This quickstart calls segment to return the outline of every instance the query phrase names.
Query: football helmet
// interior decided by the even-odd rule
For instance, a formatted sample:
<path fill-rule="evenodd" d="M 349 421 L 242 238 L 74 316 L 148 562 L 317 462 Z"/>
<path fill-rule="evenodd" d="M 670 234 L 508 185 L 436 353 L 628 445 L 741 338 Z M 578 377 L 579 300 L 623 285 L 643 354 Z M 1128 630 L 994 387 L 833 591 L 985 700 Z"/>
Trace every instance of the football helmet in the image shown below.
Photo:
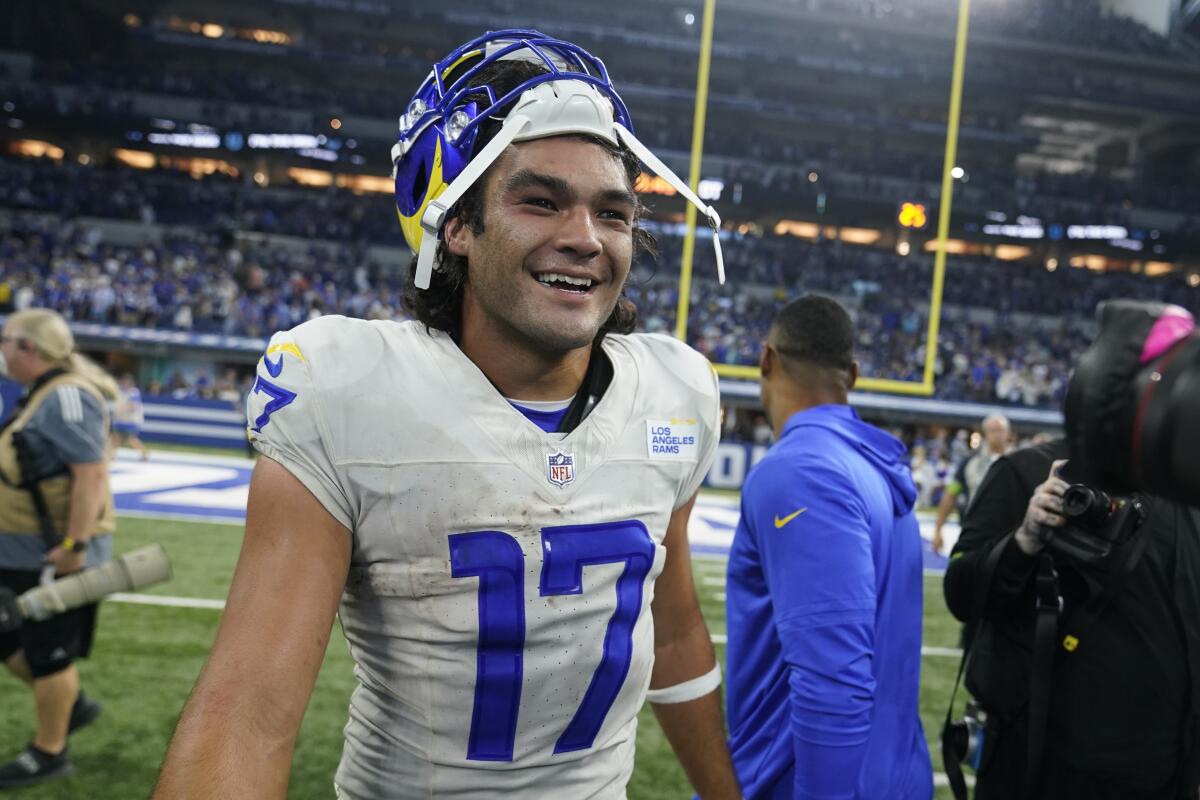
<path fill-rule="evenodd" d="M 449 211 L 510 143 L 564 134 L 594 135 L 616 146 L 623 145 L 698 208 L 712 226 L 719 278 L 724 283 L 724 268 L 719 238 L 720 216 L 704 202 L 660 160 L 635 138 L 628 110 L 612 84 L 602 62 L 578 46 L 530 29 L 508 29 L 485 34 L 459 47 L 436 64 L 399 119 L 399 137 L 391 152 L 398 214 L 407 243 L 418 256 L 415 286 L 428 289 L 434 264 L 437 242 Z M 470 85 L 483 68 L 505 59 L 522 59 L 545 65 L 546 73 L 530 78 L 500 97 L 490 85 Z M 490 142 L 476 150 L 480 122 L 489 118 L 504 119 L 500 130 Z"/>

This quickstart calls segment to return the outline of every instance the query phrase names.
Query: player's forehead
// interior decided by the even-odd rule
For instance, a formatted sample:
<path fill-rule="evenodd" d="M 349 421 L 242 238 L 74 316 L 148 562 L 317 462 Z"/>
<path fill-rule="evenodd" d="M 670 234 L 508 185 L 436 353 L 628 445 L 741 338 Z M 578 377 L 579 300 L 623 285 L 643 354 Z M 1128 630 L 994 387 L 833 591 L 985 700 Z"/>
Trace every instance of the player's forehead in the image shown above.
<path fill-rule="evenodd" d="M 498 192 L 525 187 L 531 177 L 546 177 L 582 196 L 616 192 L 632 193 L 633 187 L 624 165 L 617 155 L 597 142 L 576 136 L 554 136 L 509 145 L 494 171 L 494 184 Z"/>

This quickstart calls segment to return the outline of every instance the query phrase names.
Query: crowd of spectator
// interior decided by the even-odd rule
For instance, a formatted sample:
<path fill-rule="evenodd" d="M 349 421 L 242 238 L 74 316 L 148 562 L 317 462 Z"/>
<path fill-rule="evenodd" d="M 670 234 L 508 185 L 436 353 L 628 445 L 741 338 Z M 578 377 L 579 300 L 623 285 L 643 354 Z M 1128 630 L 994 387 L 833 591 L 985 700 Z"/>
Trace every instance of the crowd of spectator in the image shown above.
<path fill-rule="evenodd" d="M 173 169 L 137 170 L 114 160 L 107 164 L 83 166 L 70 160 L 0 158 L 0 207 L 55 213 L 68 218 L 84 216 L 216 229 L 243 230 L 361 244 L 404 246 L 403 236 L 395 220 L 391 194 L 357 193 L 347 189 L 301 187 L 292 183 L 260 188 L 245 175 L 233 177 L 218 171 L 198 179 Z M 974 192 L 988 202 L 1000 202 L 1007 188 L 1021 212 L 1044 219 L 1070 222 L 1074 217 L 1122 224 L 1122 205 L 1142 191 L 1084 177 L 1051 176 L 1003 178 L 998 174 L 977 177 L 973 171 L 970 186 L 955 195 L 960 204 Z M 748 170 L 734 170 L 731 180 L 761 180 L 782 191 L 821 192 L 836 198 L 839 191 L 860 196 L 879 193 L 879 179 L 868 164 L 847 156 L 847 168 L 825 168 L 843 155 L 831 147 L 816 156 L 820 164 L 819 183 L 810 183 L 802 170 L 789 175 L 777 169 L 771 177 Z M 1200 209 L 1200 191 L 1193 187 L 1147 187 L 1143 199 L 1164 208 Z M 746 259 L 759 282 L 781 280 L 772 273 L 780 259 L 773 248 L 758 246 Z M 931 180 L 933 166 L 910 163 L 907 173 Z M 1200 232 L 1200 223 L 1194 215 L 1185 217 L 1181 233 Z M 923 200 L 918 178 L 908 199 Z M 883 153 L 880 160 L 899 165 L 903 159 Z M 1057 217 L 1053 211 L 1069 205 L 1073 207 Z M 796 261 L 796 253 L 788 252 L 785 260 Z M 1095 207 L 1091 216 L 1080 208 Z"/>
<path fill-rule="evenodd" d="M 216 234 L 176 232 L 161 242 L 134 247 L 106 245 L 95 229 L 54 221 L 23 219 L 0 242 L 0 280 L 15 309 L 31 306 L 52 308 L 74 320 L 131 326 L 257 337 L 265 337 L 327 312 L 371 319 L 402 317 L 399 278 L 380 278 L 379 270 L 350 248 L 331 250 L 325 248 L 291 249 L 232 242 Z"/>
<path fill-rule="evenodd" d="M 310 245 L 298 248 L 193 229 L 177 229 L 159 242 L 126 247 L 107 244 L 96 229 L 48 216 L 18 214 L 0 242 L 0 299 L 10 307 L 47 306 L 72 319 L 140 327 L 263 337 L 323 314 L 336 313 L 371 319 L 406 319 L 402 296 L 404 264 L 374 264 L 360 247 Z M 938 397 L 1031 406 L 1055 406 L 1061 402 L 1069 369 L 1094 332 L 1090 317 L 1097 301 L 1115 295 L 1175 302 L 1200 313 L 1200 292 L 1176 275 L 1156 279 L 1125 273 L 1096 274 L 1066 267 L 1052 273 L 1037 265 L 954 257 L 948 267 L 936 363 Z M 711 269 L 701 248 L 688 318 L 689 341 L 716 363 L 757 364 L 760 344 L 775 310 L 790 298 L 809 291 L 837 295 L 855 312 L 859 331 L 859 355 L 865 376 L 921 381 L 925 360 L 932 265 L 926 255 L 902 258 L 887 250 L 777 236 L 733 236 L 725 242 L 729 285 L 720 288 L 706 277 Z M 677 271 L 681 239 L 661 231 L 659 261 L 642 260 L 626 291 L 639 308 L 643 330 L 674 330 L 678 300 Z"/>
<path fill-rule="evenodd" d="M 247 181 L 248 176 L 234 178 L 219 171 L 195 181 L 188 174 L 173 170 L 142 171 L 113 162 L 109 167 L 83 166 L 69 161 L 0 159 L 0 205 L 24 210 L 50 212 L 69 218 L 80 216 L 199 227 L 254 231 L 344 242 L 364 242 L 387 245 L 404 245 L 403 235 L 395 221 L 393 197 L 381 194 L 357 194 L 345 189 L 261 188 Z"/>

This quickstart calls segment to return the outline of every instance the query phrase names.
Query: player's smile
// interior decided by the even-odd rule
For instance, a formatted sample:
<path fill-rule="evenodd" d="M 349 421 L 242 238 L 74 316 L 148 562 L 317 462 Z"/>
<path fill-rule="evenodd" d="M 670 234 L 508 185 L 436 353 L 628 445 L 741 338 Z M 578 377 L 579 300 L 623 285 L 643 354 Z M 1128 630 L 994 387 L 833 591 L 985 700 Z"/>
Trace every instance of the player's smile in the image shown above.
<path fill-rule="evenodd" d="M 555 294 L 561 299 L 570 302 L 580 302 L 592 295 L 602 283 L 601 279 L 589 273 L 562 268 L 558 269 L 533 272 L 532 276 L 539 284 Z"/>

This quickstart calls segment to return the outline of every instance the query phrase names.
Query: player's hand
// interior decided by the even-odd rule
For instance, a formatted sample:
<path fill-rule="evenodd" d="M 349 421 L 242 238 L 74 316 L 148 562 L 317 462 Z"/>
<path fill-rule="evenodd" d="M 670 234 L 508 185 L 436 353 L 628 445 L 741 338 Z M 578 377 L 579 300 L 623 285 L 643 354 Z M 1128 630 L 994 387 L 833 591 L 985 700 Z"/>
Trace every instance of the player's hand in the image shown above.
<path fill-rule="evenodd" d="M 931 544 L 932 549 L 935 554 L 941 554 L 944 543 L 941 526 L 936 526 L 934 532 Z"/>
<path fill-rule="evenodd" d="M 62 576 L 79 571 L 84 568 L 87 554 L 86 549 L 78 552 L 69 551 L 60 545 L 53 548 L 46 556 L 46 562 L 54 564 L 56 576 Z"/>
<path fill-rule="evenodd" d="M 1042 550 L 1043 545 L 1038 536 L 1039 529 L 1043 527 L 1063 527 L 1067 520 L 1062 516 L 1063 504 L 1062 498 L 1069 484 L 1058 477 L 1058 470 L 1065 464 L 1066 460 L 1054 461 L 1048 479 L 1037 487 L 1029 503 L 1023 523 L 1015 534 L 1016 541 L 1021 550 L 1028 555 L 1034 555 Z"/>

